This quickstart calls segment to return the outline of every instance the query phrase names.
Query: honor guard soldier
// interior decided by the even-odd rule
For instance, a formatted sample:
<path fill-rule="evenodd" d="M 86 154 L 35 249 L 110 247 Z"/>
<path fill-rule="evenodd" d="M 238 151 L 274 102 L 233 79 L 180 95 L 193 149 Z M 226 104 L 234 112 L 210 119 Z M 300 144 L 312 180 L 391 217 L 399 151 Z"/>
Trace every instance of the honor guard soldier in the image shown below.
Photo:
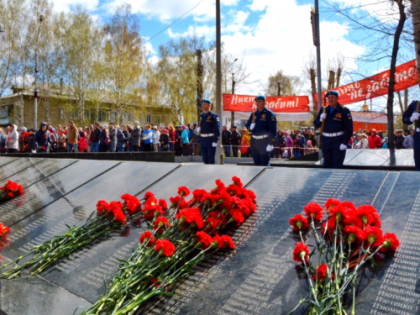
<path fill-rule="evenodd" d="M 200 136 L 200 140 L 202 155 L 203 162 L 206 164 L 215 164 L 215 157 L 216 153 L 217 145 L 221 132 L 221 128 L 219 116 L 215 113 L 210 110 L 212 104 L 210 100 L 204 99 L 202 102 L 202 108 L 204 113 L 200 116 L 199 127 L 197 128 L 199 133 L 201 132 Z"/>
<path fill-rule="evenodd" d="M 418 125 L 418 123 L 420 115 L 419 110 L 420 112 L 420 101 L 413 101 L 406 110 L 403 115 L 403 123 L 407 125 L 411 125 L 413 122 L 415 126 L 415 131 L 413 139 L 414 140 L 413 145 L 413 149 L 415 165 L 417 171 L 420 171 L 420 129 Z"/>
<path fill-rule="evenodd" d="M 251 151 L 254 162 L 255 165 L 268 166 L 270 161 L 270 154 L 274 147 L 275 139 L 277 132 L 277 123 L 275 114 L 270 110 L 265 107 L 266 101 L 265 96 L 259 96 L 254 99 L 257 105 L 257 111 L 252 113 L 246 125 L 247 128 L 252 132 L 251 143 Z"/>
<path fill-rule="evenodd" d="M 316 128 L 321 128 L 321 145 L 324 161 L 323 168 L 341 168 L 343 165 L 346 153 L 347 145 L 353 134 L 353 122 L 350 110 L 338 103 L 339 93 L 336 91 L 328 91 L 325 96 L 329 105 L 324 108 L 321 108 L 314 122 Z"/>

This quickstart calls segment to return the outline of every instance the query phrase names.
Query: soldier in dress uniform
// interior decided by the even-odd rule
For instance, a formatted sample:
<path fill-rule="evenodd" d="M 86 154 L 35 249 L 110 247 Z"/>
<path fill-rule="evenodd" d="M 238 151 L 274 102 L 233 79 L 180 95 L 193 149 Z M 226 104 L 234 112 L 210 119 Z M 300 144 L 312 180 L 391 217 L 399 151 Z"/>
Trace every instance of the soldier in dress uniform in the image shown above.
<path fill-rule="evenodd" d="M 265 96 L 259 96 L 255 98 L 257 106 L 257 110 L 251 114 L 246 126 L 252 133 L 251 142 L 251 152 L 255 165 L 268 166 L 270 162 L 270 153 L 273 149 L 277 132 L 277 123 L 275 114 L 270 110 L 265 107 L 266 101 Z"/>
<path fill-rule="evenodd" d="M 420 101 L 413 101 L 406 110 L 403 115 L 403 123 L 407 125 L 411 125 L 413 122 L 415 125 L 415 131 L 413 139 L 414 140 L 413 144 L 413 148 L 414 158 L 416 170 L 420 171 L 420 129 L 418 125 L 418 121 L 420 116 L 419 109 L 420 111 Z"/>
<path fill-rule="evenodd" d="M 315 119 L 314 124 L 316 128 L 320 128 L 322 125 L 322 121 L 325 120 L 324 129 L 322 130 L 321 143 L 322 151 L 324 159 L 324 168 L 341 168 L 343 165 L 346 153 L 347 145 L 353 134 L 353 122 L 350 110 L 338 103 L 339 95 L 338 91 L 328 91 L 325 96 L 329 104 L 325 109 L 325 114 L 324 112 L 324 108 L 321 108 L 316 119 Z"/>
<path fill-rule="evenodd" d="M 221 132 L 221 128 L 219 116 L 215 113 L 210 110 L 212 104 L 210 100 L 204 99 L 202 101 L 202 105 L 203 113 L 200 117 L 199 125 L 201 125 L 197 128 L 200 135 L 200 140 L 202 155 L 203 162 L 206 164 L 215 164 L 215 158 L 217 145 Z"/>

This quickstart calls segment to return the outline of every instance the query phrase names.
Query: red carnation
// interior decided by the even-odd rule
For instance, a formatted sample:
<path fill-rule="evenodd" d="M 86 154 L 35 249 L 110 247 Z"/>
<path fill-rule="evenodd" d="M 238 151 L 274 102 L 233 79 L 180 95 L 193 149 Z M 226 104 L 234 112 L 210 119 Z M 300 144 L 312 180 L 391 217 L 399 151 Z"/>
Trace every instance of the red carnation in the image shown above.
<path fill-rule="evenodd" d="M 346 226 L 356 226 L 360 228 L 364 227 L 363 226 L 363 223 L 359 216 L 358 216 L 353 213 L 354 214 L 348 215 L 344 218 L 344 222 Z"/>
<path fill-rule="evenodd" d="M 293 252 L 293 259 L 297 262 L 302 262 L 303 260 L 306 262 L 308 262 L 309 258 L 309 254 L 310 252 L 308 246 L 303 243 L 297 243 L 295 248 Z"/>
<path fill-rule="evenodd" d="M 200 203 L 204 203 L 206 199 L 207 195 L 207 194 L 206 190 L 202 189 L 197 189 L 195 190 L 194 190 L 192 194 L 193 194 L 193 200 L 196 202 Z"/>
<path fill-rule="evenodd" d="M 166 201 L 163 199 L 159 199 L 159 202 L 158 203 L 160 207 L 161 207 L 163 211 L 167 211 L 168 210 L 168 206 Z"/>
<path fill-rule="evenodd" d="M 342 203 L 338 200 L 336 200 L 332 198 L 330 198 L 326 201 L 325 206 L 325 207 L 328 213 L 331 210 L 329 209 L 335 206 L 339 205 Z"/>
<path fill-rule="evenodd" d="M 205 221 L 207 223 L 206 228 L 206 230 L 216 230 L 225 222 L 223 222 L 225 219 L 225 215 L 217 211 L 212 211 L 207 217 Z"/>
<path fill-rule="evenodd" d="M 330 217 L 327 221 L 327 223 L 323 223 L 322 226 L 322 231 L 321 229 L 322 234 L 324 234 L 328 233 L 329 235 L 333 235 L 335 231 L 336 227 L 336 222 L 334 217 Z M 327 232 L 326 230 L 327 228 Z"/>
<path fill-rule="evenodd" d="M 110 211 L 113 215 L 114 216 L 114 220 L 123 224 L 126 224 L 126 217 L 123 211 L 122 210 L 123 206 L 121 202 L 112 201 L 110 204 Z"/>
<path fill-rule="evenodd" d="M 293 227 L 293 231 L 297 231 L 301 230 L 303 231 L 308 229 L 309 227 L 308 220 L 300 214 L 297 214 L 289 220 L 290 225 L 294 226 Z"/>
<path fill-rule="evenodd" d="M 240 178 L 236 176 L 232 177 L 232 179 L 233 183 L 241 188 L 243 188 L 243 186 L 242 182 Z"/>
<path fill-rule="evenodd" d="M 378 227 L 366 226 L 364 230 L 366 237 L 366 238 L 368 241 L 372 246 L 372 247 L 381 246 L 383 242 L 382 230 L 379 228 Z"/>
<path fill-rule="evenodd" d="M 355 206 L 352 202 L 346 201 L 345 201 L 341 203 L 341 205 L 349 209 L 356 211 L 356 207 Z"/>
<path fill-rule="evenodd" d="M 238 227 L 245 221 L 245 219 L 243 215 L 239 209 L 233 209 L 229 211 L 230 220 L 227 222 L 231 222 L 234 221 Z"/>
<path fill-rule="evenodd" d="M 396 251 L 400 244 L 400 243 L 395 234 L 393 233 L 386 233 L 383 237 L 383 242 L 382 246 L 380 250 L 382 252 L 384 252 L 388 250 L 392 251 Z"/>
<path fill-rule="evenodd" d="M 4 226 L 1 222 L 0 224 L 0 237 L 2 237 L 10 233 L 10 228 L 8 226 Z"/>
<path fill-rule="evenodd" d="M 366 237 L 365 232 L 360 228 L 356 226 L 346 226 L 344 229 L 344 233 L 347 234 L 349 243 L 359 242 L 363 241 Z"/>
<path fill-rule="evenodd" d="M 120 198 L 124 200 L 126 207 L 126 208 L 129 214 L 132 215 L 137 212 L 140 211 L 141 211 L 141 206 L 140 201 L 136 197 L 129 194 L 123 194 Z"/>
<path fill-rule="evenodd" d="M 219 194 L 223 191 L 226 191 L 226 188 L 223 182 L 219 179 L 218 178 L 215 182 L 216 184 L 216 188 L 212 189 L 211 194 L 216 195 L 214 194 Z"/>
<path fill-rule="evenodd" d="M 180 197 L 188 196 L 190 194 L 190 190 L 185 186 L 182 186 L 178 188 L 178 195 L 182 196 Z"/>
<path fill-rule="evenodd" d="M 171 257 L 174 253 L 176 249 L 174 245 L 168 240 L 162 239 L 164 240 L 158 240 L 156 241 L 156 245 L 154 249 L 161 254 L 167 257 Z"/>
<path fill-rule="evenodd" d="M 213 241 L 212 237 L 208 234 L 204 232 L 200 231 L 196 233 L 197 237 L 196 242 L 197 243 L 196 247 L 204 249 L 206 249 L 210 246 Z"/>
<path fill-rule="evenodd" d="M 242 195 L 242 188 L 236 185 L 229 185 L 227 189 L 227 193 L 232 196 L 238 196 Z"/>
<path fill-rule="evenodd" d="M 217 247 L 221 249 L 235 249 L 235 245 L 232 239 L 227 235 L 221 235 L 223 236 L 216 235 L 213 239 L 212 245 L 213 247 Z"/>
<path fill-rule="evenodd" d="M 159 233 L 163 233 L 163 231 L 167 229 L 171 226 L 167 218 L 162 216 L 161 217 L 157 217 L 154 223 L 154 229 Z"/>
<path fill-rule="evenodd" d="M 315 268 L 313 275 L 313 280 L 316 280 L 318 277 L 318 280 L 324 280 L 327 276 L 328 265 L 326 264 L 322 264 Z"/>
<path fill-rule="evenodd" d="M 147 246 L 153 246 L 154 242 L 155 244 L 155 239 L 150 231 L 147 231 L 142 234 L 139 240 L 141 244 L 145 244 L 145 242 Z"/>
<path fill-rule="evenodd" d="M 202 218 L 200 209 L 196 208 L 184 208 L 186 209 L 181 209 L 178 214 L 174 216 L 181 221 L 178 222 L 182 225 L 185 222 L 189 224 L 193 227 L 195 226 L 199 229 L 203 229 L 204 225 L 203 219 Z"/>
<path fill-rule="evenodd" d="M 97 203 L 97 212 L 101 214 L 104 212 L 106 212 L 110 210 L 110 206 L 107 202 L 103 200 L 99 200 Z"/>
<path fill-rule="evenodd" d="M 309 218 L 316 220 L 322 220 L 323 214 L 323 210 L 321 206 L 317 203 L 311 202 L 304 207 L 305 215 Z"/>
<path fill-rule="evenodd" d="M 362 221 L 364 225 L 370 225 L 373 223 L 372 222 L 380 220 L 379 219 L 379 215 L 378 217 L 376 216 L 377 212 L 377 211 L 373 206 L 369 205 L 361 205 L 363 206 L 359 206 L 356 211 L 356 215 L 359 216 Z"/>
<path fill-rule="evenodd" d="M 330 208 L 330 213 L 331 217 L 336 218 L 334 219 L 338 222 L 341 222 L 345 220 L 345 219 L 348 214 L 349 209 L 345 207 L 340 204 L 340 205 Z"/>
<path fill-rule="evenodd" d="M 146 220 L 150 220 L 160 215 L 163 215 L 164 212 L 160 206 L 154 203 L 149 203 L 151 204 L 145 204 L 145 205 L 142 211 L 143 211 L 143 214 Z"/>
<path fill-rule="evenodd" d="M 155 197 L 153 193 L 149 191 L 145 193 L 144 198 L 146 200 L 150 199 L 148 198 L 153 198 Z"/>

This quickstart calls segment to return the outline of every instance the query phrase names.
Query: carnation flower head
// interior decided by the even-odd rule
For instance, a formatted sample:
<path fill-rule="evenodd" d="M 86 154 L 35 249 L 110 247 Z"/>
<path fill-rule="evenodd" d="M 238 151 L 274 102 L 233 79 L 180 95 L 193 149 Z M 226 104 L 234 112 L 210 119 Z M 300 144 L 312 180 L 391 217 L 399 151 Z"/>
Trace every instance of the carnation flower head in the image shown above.
<path fill-rule="evenodd" d="M 204 203 L 206 199 L 207 193 L 207 191 L 203 189 L 197 189 L 192 192 L 193 198 L 195 201 L 196 202 L 200 203 Z"/>
<path fill-rule="evenodd" d="M 233 178 L 232 176 L 232 180 L 234 184 L 235 185 L 240 186 L 238 187 L 243 188 L 243 184 L 240 178 L 236 176 L 234 176 Z"/>
<path fill-rule="evenodd" d="M 396 251 L 400 244 L 400 243 L 395 234 L 393 233 L 386 233 L 383 237 L 383 242 L 380 252 L 391 251 Z"/>
<path fill-rule="evenodd" d="M 190 194 L 190 190 L 185 186 L 182 186 L 178 188 L 178 195 L 182 197 L 185 197 L 189 195 Z"/>
<path fill-rule="evenodd" d="M 10 229 L 9 227 L 4 225 L 1 222 L 0 225 L 0 238 L 4 236 L 9 234 L 10 233 Z"/>
<path fill-rule="evenodd" d="M 328 265 L 326 264 L 322 264 L 315 268 L 313 275 L 313 280 L 316 280 L 318 277 L 318 280 L 323 280 L 327 277 Z"/>
<path fill-rule="evenodd" d="M 352 202 L 346 201 L 345 201 L 341 203 L 341 205 L 351 210 L 352 210 L 356 211 L 356 207 L 355 206 Z"/>
<path fill-rule="evenodd" d="M 163 199 L 159 199 L 158 204 L 161 207 L 162 211 L 166 211 L 168 210 L 168 206 L 166 201 Z"/>
<path fill-rule="evenodd" d="M 348 238 L 347 239 L 349 243 L 355 243 L 355 242 L 359 243 L 365 240 L 366 236 L 365 232 L 360 228 L 356 226 L 346 226 L 343 231 L 344 231 Z"/>
<path fill-rule="evenodd" d="M 307 218 L 303 217 L 301 214 L 297 214 L 289 220 L 290 225 L 293 226 L 293 231 L 304 231 L 309 229 L 309 226 Z"/>
<path fill-rule="evenodd" d="M 139 240 L 141 244 L 145 244 L 150 247 L 155 243 L 155 239 L 150 231 L 145 231 L 145 232 L 141 234 L 141 236 Z"/>
<path fill-rule="evenodd" d="M 210 246 L 213 241 L 212 237 L 208 234 L 202 231 L 200 231 L 196 233 L 197 238 L 196 241 L 197 244 L 196 247 L 204 249 L 206 249 Z"/>
<path fill-rule="evenodd" d="M 129 194 L 123 194 L 120 198 L 124 200 L 126 207 L 126 208 L 129 214 L 132 215 L 137 212 L 141 211 L 141 204 L 137 197 L 133 196 Z"/>
<path fill-rule="evenodd" d="M 233 185 L 229 185 L 226 190 L 229 195 L 234 196 L 238 196 L 242 195 L 242 188 L 236 185 L 232 184 Z"/>
<path fill-rule="evenodd" d="M 356 215 L 359 216 L 362 221 L 364 225 L 372 225 L 372 223 L 375 223 L 375 226 L 378 226 L 378 220 L 380 226 L 379 215 L 377 217 L 377 211 L 373 206 L 369 205 L 363 205 L 358 207 L 356 211 Z"/>
<path fill-rule="evenodd" d="M 153 203 L 147 203 L 146 205 L 145 203 L 143 210 L 143 214 L 146 220 L 150 220 L 160 215 L 163 215 L 164 211 L 163 212 L 162 207 L 157 204 Z"/>
<path fill-rule="evenodd" d="M 101 214 L 105 212 L 110 211 L 110 206 L 107 202 L 103 200 L 99 200 L 97 203 L 96 209 L 97 207 L 97 212 Z"/>
<path fill-rule="evenodd" d="M 327 212 L 329 212 L 331 208 L 340 204 L 342 203 L 338 200 L 331 198 L 329 198 L 324 205 L 326 209 Z"/>
<path fill-rule="evenodd" d="M 162 233 L 171 226 L 167 218 L 162 216 L 159 217 L 158 216 L 154 222 L 154 228 L 158 233 Z"/>
<path fill-rule="evenodd" d="M 200 209 L 196 208 L 184 208 L 186 209 L 181 209 L 178 214 L 175 215 L 176 218 L 179 219 L 179 224 L 184 225 L 182 224 L 187 223 L 192 227 L 196 227 L 200 230 L 204 228 L 204 223 L 202 218 Z"/>
<path fill-rule="evenodd" d="M 220 192 L 225 191 L 226 191 L 226 188 L 223 182 L 219 179 L 218 178 L 215 182 L 216 184 L 216 188 L 212 189 L 211 194 L 215 195 L 216 194 L 220 194 Z"/>
<path fill-rule="evenodd" d="M 212 247 L 217 247 L 221 249 L 235 249 L 235 245 L 232 239 L 232 238 L 227 235 L 221 235 L 223 236 L 215 235 L 214 239 L 213 237 Z"/>
<path fill-rule="evenodd" d="M 377 227 L 367 226 L 366 226 L 364 230 L 366 237 L 366 239 L 371 245 L 373 247 L 381 246 L 383 242 L 383 237 L 382 235 L 383 233 L 381 229 Z"/>
<path fill-rule="evenodd" d="M 156 241 L 156 245 L 154 249 L 161 254 L 167 257 L 171 257 L 174 253 L 176 249 L 174 245 L 168 240 L 164 239 L 160 240 L 158 240 Z"/>
<path fill-rule="evenodd" d="M 219 211 L 214 211 L 210 213 L 205 220 L 206 226 L 205 230 L 211 230 L 211 231 L 219 229 L 220 226 L 225 224 L 224 223 L 225 219 L 225 215 L 220 213 Z"/>
<path fill-rule="evenodd" d="M 323 210 L 321 206 L 318 203 L 310 202 L 304 208 L 305 215 L 310 219 L 317 220 L 317 221 L 322 220 L 323 214 Z"/>
<path fill-rule="evenodd" d="M 341 204 L 330 208 L 330 213 L 331 217 L 335 218 L 336 221 L 339 222 L 345 221 L 345 219 L 348 215 L 349 209 Z"/>
<path fill-rule="evenodd" d="M 245 219 L 242 213 L 239 209 L 233 209 L 229 211 L 229 216 L 230 218 L 228 222 L 236 222 L 236 226 L 239 227 L 245 220 Z"/>
<path fill-rule="evenodd" d="M 146 201 L 151 198 L 155 198 L 154 194 L 151 192 L 149 191 L 145 193 L 144 198 Z"/>
<path fill-rule="evenodd" d="M 293 259 L 297 262 L 301 262 L 303 261 L 308 262 L 309 258 L 309 254 L 310 252 L 308 246 L 303 243 L 297 243 L 295 248 L 293 252 Z"/>
<path fill-rule="evenodd" d="M 363 223 L 359 216 L 358 216 L 354 213 L 350 214 L 349 214 L 344 218 L 344 222 L 346 226 L 358 226 L 356 227 L 361 228 L 363 227 Z"/>

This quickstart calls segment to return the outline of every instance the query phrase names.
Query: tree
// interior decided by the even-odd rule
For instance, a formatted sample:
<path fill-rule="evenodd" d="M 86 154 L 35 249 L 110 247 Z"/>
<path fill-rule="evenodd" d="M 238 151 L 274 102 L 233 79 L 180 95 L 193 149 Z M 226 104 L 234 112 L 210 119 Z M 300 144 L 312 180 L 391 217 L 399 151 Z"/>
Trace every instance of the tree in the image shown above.
<path fill-rule="evenodd" d="M 282 70 L 278 70 L 276 74 L 269 76 L 268 81 L 268 85 L 266 91 L 266 95 L 273 96 L 291 96 L 299 94 L 301 86 L 301 81 L 299 77 L 285 75 Z"/>
<path fill-rule="evenodd" d="M 417 61 L 417 69 L 420 80 L 420 0 L 410 0 L 411 4 L 411 13 L 413 24 L 413 36 L 414 40 L 416 57 Z"/>

